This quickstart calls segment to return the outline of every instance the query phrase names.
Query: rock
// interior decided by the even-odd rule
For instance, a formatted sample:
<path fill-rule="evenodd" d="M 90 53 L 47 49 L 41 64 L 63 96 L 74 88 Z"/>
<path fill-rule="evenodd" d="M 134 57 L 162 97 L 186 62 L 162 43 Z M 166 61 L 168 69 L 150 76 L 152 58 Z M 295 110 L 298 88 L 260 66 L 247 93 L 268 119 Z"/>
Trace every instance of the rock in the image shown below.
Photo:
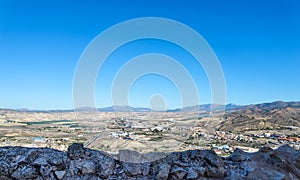
<path fill-rule="evenodd" d="M 269 171 L 267 172 L 266 172 L 269 179 L 276 180 L 281 180 L 285 179 L 285 175 L 279 172 L 275 171 Z"/>
<path fill-rule="evenodd" d="M 123 164 L 123 168 L 126 174 L 126 175 L 131 176 L 141 175 L 142 173 L 142 168 L 140 164 L 134 163 L 130 163 L 124 162 Z"/>
<path fill-rule="evenodd" d="M 142 166 L 142 175 L 145 176 L 149 174 L 150 170 L 150 163 L 143 163 Z"/>
<path fill-rule="evenodd" d="M 224 166 L 224 162 L 223 161 L 216 153 L 212 151 L 208 151 L 208 152 L 205 157 L 205 161 L 206 159 L 208 163 L 213 166 L 218 167 L 222 167 Z"/>
<path fill-rule="evenodd" d="M 34 168 L 30 166 L 23 166 L 25 167 L 20 167 L 15 171 L 12 173 L 11 177 L 15 178 L 16 179 L 34 179 L 38 177 L 39 175 L 35 168 Z"/>
<path fill-rule="evenodd" d="M 276 167 L 280 167 L 278 168 L 282 167 L 284 162 L 283 161 L 279 154 L 275 152 L 275 153 L 270 154 L 270 160 L 272 164 Z"/>
<path fill-rule="evenodd" d="M 55 174 L 56 178 L 60 180 L 64 178 L 66 174 L 66 171 L 55 171 Z"/>
<path fill-rule="evenodd" d="M 44 177 L 48 176 L 51 172 L 52 170 L 52 168 L 48 166 L 41 166 L 39 169 L 40 174 Z"/>
<path fill-rule="evenodd" d="M 170 179 L 238 179 L 296 179 L 300 179 L 300 151 L 294 150 L 287 146 L 276 150 L 265 148 L 256 153 L 246 153 L 240 150 L 236 150 L 233 155 L 227 158 L 221 158 L 211 151 L 200 151 L 200 150 L 172 153 L 166 157 L 153 162 L 133 163 L 119 161 L 111 157 L 118 157 L 118 155 L 113 156 L 106 153 L 85 148 L 80 144 L 76 144 L 69 147 L 68 152 L 63 152 L 55 150 L 44 148 L 0 147 L 0 179 L 35 179 L 39 180 L 46 179 L 140 179 L 138 180 L 155 179 L 163 180 Z"/>
<path fill-rule="evenodd" d="M 282 152 L 295 153 L 296 152 L 292 147 L 288 145 L 286 145 L 279 147 L 277 150 L 277 151 Z"/>
<path fill-rule="evenodd" d="M 234 162 L 241 162 L 250 160 L 249 156 L 246 155 L 242 150 L 238 149 L 234 150 L 236 151 L 228 158 L 230 159 Z"/>
<path fill-rule="evenodd" d="M 198 178 L 198 174 L 193 168 L 189 168 L 186 178 L 188 180 L 193 180 Z"/>
<path fill-rule="evenodd" d="M 156 177 L 158 179 L 162 180 L 166 180 L 168 177 L 170 169 L 171 168 L 170 165 L 166 164 L 163 164 L 159 165 L 159 171 Z"/>
<path fill-rule="evenodd" d="M 198 150 L 194 150 L 190 151 L 190 159 L 193 160 L 198 158 L 200 153 L 200 151 Z"/>
<path fill-rule="evenodd" d="M 206 173 L 208 177 L 213 178 L 223 178 L 225 174 L 225 170 L 221 168 L 209 167 L 206 169 Z"/>
<path fill-rule="evenodd" d="M 298 155 L 294 161 L 294 164 L 296 167 L 297 168 L 300 170 L 300 155 Z"/>
<path fill-rule="evenodd" d="M 181 161 L 185 163 L 186 163 L 190 160 L 189 159 L 190 154 L 189 156 L 190 152 L 188 151 L 184 151 L 186 152 L 182 152 L 181 155 Z"/>
<path fill-rule="evenodd" d="M 71 158 L 69 159 L 74 159 L 83 158 L 84 156 L 84 149 L 83 144 L 77 143 L 75 143 L 71 145 L 68 149 L 68 156 Z"/>
<path fill-rule="evenodd" d="M 195 172 L 200 175 L 204 175 L 206 170 L 204 167 L 196 166 L 197 167 L 192 167 Z"/>
<path fill-rule="evenodd" d="M 84 174 L 91 174 L 96 173 L 96 166 L 94 162 L 88 161 L 84 161 L 81 166 L 82 172 Z"/>
<path fill-rule="evenodd" d="M 100 176 L 103 178 L 107 178 L 109 176 L 113 174 L 113 170 L 115 166 L 115 160 L 109 157 L 105 157 L 99 162 L 100 166 L 99 165 Z"/>
<path fill-rule="evenodd" d="M 178 179 L 183 179 L 187 173 L 186 170 L 182 169 L 184 168 L 179 167 L 177 168 L 172 169 L 172 170 L 170 174 L 171 174 L 173 178 Z"/>
<path fill-rule="evenodd" d="M 53 166 L 57 167 L 58 170 L 62 170 L 66 168 L 67 164 L 67 159 L 66 161 L 67 157 L 66 158 L 65 154 L 59 153 L 55 153 L 51 158 L 49 161 L 50 161 L 49 163 Z"/>
<path fill-rule="evenodd" d="M 35 159 L 33 163 L 35 165 L 42 166 L 46 166 L 48 164 L 47 160 L 43 157 L 38 157 L 40 158 Z"/>
<path fill-rule="evenodd" d="M 142 163 L 149 162 L 153 161 L 158 160 L 166 156 L 168 154 L 164 153 L 156 152 L 144 154 L 140 154 L 139 152 L 131 150 L 120 150 L 118 156 L 118 158 L 120 161 L 134 163 Z"/>
<path fill-rule="evenodd" d="M 29 150 L 26 156 L 25 162 L 26 161 L 30 163 L 33 163 L 40 155 L 40 153 L 38 149 L 32 149 L 30 150 Z"/>
<path fill-rule="evenodd" d="M 10 167 L 9 166 L 6 162 L 2 161 L 0 161 L 0 175 L 7 176 L 9 176 L 10 172 L 9 171 Z"/>
<path fill-rule="evenodd" d="M 272 148 L 265 146 L 261 148 L 260 148 L 259 152 L 268 153 L 268 152 L 272 152 L 274 150 Z"/>

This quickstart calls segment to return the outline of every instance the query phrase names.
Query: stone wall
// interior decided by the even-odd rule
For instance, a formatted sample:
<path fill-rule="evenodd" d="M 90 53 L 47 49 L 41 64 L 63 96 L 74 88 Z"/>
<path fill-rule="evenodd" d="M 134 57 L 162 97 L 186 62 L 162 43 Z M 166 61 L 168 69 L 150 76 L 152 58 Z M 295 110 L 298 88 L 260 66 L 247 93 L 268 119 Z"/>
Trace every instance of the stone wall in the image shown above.
<path fill-rule="evenodd" d="M 76 179 L 119 179 L 123 180 L 128 179 L 195 179 L 300 179 L 300 152 L 294 150 L 288 146 L 284 146 L 276 150 L 268 148 L 262 148 L 259 152 L 250 154 L 237 149 L 230 157 L 222 158 L 217 155 L 212 151 L 207 151 L 193 150 L 182 152 L 174 152 L 156 161 L 151 162 L 145 161 L 139 161 L 140 163 L 125 162 L 115 159 L 120 159 L 120 155 L 110 155 L 104 152 L 83 148 L 83 144 L 74 144 L 69 147 L 67 152 L 64 152 L 46 148 L 5 147 L 0 148 L 0 179 Z M 127 151 L 127 159 L 132 153 L 132 157 L 136 157 L 138 153 Z"/>

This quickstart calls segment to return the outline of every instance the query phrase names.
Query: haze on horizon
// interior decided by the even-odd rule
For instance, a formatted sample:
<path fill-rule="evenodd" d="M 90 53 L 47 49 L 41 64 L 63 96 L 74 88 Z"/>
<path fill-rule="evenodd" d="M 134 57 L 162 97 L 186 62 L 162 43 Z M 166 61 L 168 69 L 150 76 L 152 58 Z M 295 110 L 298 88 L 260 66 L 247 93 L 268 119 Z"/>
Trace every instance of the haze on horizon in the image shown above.
<path fill-rule="evenodd" d="M 231 1 L 227 2 L 219 1 L 205 2 L 193 0 L 188 2 L 162 2 L 157 0 L 146 2 L 132 1 L 128 2 L 118 1 L 94 1 L 87 3 L 80 1 L 53 2 L 49 1 L 0 1 L 0 108 L 59 109 L 72 109 L 72 90 L 73 76 L 79 58 L 82 52 L 91 40 L 105 29 L 117 23 L 134 18 L 145 17 L 162 17 L 176 20 L 185 24 L 194 29 L 205 38 L 215 52 L 223 68 L 227 90 L 227 103 L 233 103 L 243 105 L 280 100 L 285 101 L 299 101 L 300 83 L 300 2 L 296 0 L 285 1 L 279 0 L 262 2 L 258 0 L 250 1 Z M 211 103 L 210 87 L 205 73 L 202 68 L 189 53 L 178 46 L 161 40 L 146 39 L 129 43 L 121 47 L 106 60 L 97 77 L 95 96 L 98 107 L 111 106 L 111 84 L 120 67 L 130 59 L 138 55 L 146 53 L 157 53 L 166 54 L 173 57 L 189 71 L 198 86 L 200 99 L 199 105 Z M 167 110 L 179 107 L 180 99 L 176 86 L 168 79 L 155 75 L 147 75 L 137 80 L 130 90 L 130 105 L 136 107 L 149 107 L 149 99 L 156 94 L 160 94 L 165 100 Z"/>

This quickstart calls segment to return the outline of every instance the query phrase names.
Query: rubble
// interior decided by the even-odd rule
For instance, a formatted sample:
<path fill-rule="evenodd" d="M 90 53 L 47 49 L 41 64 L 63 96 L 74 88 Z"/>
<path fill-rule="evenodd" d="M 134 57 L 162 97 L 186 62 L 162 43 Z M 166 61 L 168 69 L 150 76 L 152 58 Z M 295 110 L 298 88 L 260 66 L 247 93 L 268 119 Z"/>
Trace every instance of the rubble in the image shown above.
<path fill-rule="evenodd" d="M 149 162 L 142 161 L 140 162 L 131 162 L 119 160 L 120 155 L 113 155 L 103 152 L 86 148 L 81 144 L 75 143 L 68 148 L 68 151 L 65 152 L 47 148 L 6 147 L 0 147 L 0 179 L 102 179 L 199 179 L 300 179 L 300 151 L 295 150 L 288 146 L 284 146 L 274 150 L 270 148 L 263 148 L 259 151 L 255 153 L 246 153 L 238 148 L 230 157 L 219 157 L 214 151 L 208 150 L 192 150 L 181 152 L 174 152 L 157 160 Z M 125 151 L 129 155 L 139 155 L 137 152 Z"/>

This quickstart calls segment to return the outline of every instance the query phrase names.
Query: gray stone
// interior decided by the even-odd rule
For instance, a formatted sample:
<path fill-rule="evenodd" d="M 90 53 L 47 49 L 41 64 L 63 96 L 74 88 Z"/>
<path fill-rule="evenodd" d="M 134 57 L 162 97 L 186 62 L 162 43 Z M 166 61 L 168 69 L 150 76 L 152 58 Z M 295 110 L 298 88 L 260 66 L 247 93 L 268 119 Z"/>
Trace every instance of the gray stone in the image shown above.
<path fill-rule="evenodd" d="M 64 178 L 66 174 L 66 171 L 55 171 L 55 176 L 58 177 L 56 178 L 60 180 Z"/>
<path fill-rule="evenodd" d="M 41 166 L 39 169 L 40 174 L 44 177 L 49 175 L 52 170 L 52 168 L 48 166 Z"/>
<path fill-rule="evenodd" d="M 150 170 L 150 163 L 143 163 L 142 166 L 142 175 L 145 176 L 149 174 Z"/>
<path fill-rule="evenodd" d="M 269 179 L 274 180 L 281 180 L 285 179 L 285 175 L 277 171 L 270 171 L 266 172 Z"/>
<path fill-rule="evenodd" d="M 96 166 L 94 162 L 90 161 L 83 161 L 82 166 L 81 164 L 82 173 L 85 174 L 89 174 L 96 173 Z"/>
<path fill-rule="evenodd" d="M 0 175 L 8 176 L 9 175 L 9 171 L 10 167 L 9 166 L 6 162 L 2 161 L 0 161 Z"/>
<path fill-rule="evenodd" d="M 113 174 L 113 170 L 115 166 L 115 160 L 109 157 L 107 157 L 103 158 L 100 162 L 100 167 L 99 165 L 100 171 L 100 175 L 102 178 L 106 178 L 111 175 Z"/>
<path fill-rule="evenodd" d="M 270 156 L 270 160 L 273 165 L 280 168 L 282 167 L 284 163 L 282 159 L 279 155 L 279 153 L 275 152 L 276 153 L 271 153 Z"/>
<path fill-rule="evenodd" d="M 51 157 L 50 162 L 50 164 L 57 167 L 59 169 L 64 169 L 66 166 L 66 162 L 65 162 L 67 157 L 63 154 L 61 153 L 56 153 Z"/>
<path fill-rule="evenodd" d="M 221 168 L 209 167 L 206 169 L 206 173 L 208 177 L 213 178 L 223 178 L 225 174 L 225 170 Z"/>
<path fill-rule="evenodd" d="M 184 168 L 178 167 L 173 169 L 172 170 L 170 174 L 177 179 L 183 179 L 187 173 L 186 170 L 182 169 Z"/>
<path fill-rule="evenodd" d="M 212 151 L 208 151 L 208 152 L 205 157 L 205 161 L 206 159 L 208 163 L 213 166 L 218 167 L 223 167 L 224 165 L 224 163 L 222 159 L 216 154 Z"/>
<path fill-rule="evenodd" d="M 206 170 L 204 167 L 196 166 L 197 167 L 193 167 L 194 171 L 198 173 L 196 174 L 203 175 L 204 175 Z"/>
<path fill-rule="evenodd" d="M 188 173 L 186 177 L 186 179 L 191 180 L 197 179 L 198 177 L 198 173 L 192 168 L 191 167 L 188 171 Z"/>
<path fill-rule="evenodd" d="M 15 178 L 16 179 L 34 179 L 38 177 L 39 175 L 35 168 L 34 168 L 30 166 L 23 166 L 25 167 L 21 167 L 17 169 L 17 170 L 12 173 L 11 177 Z"/>
<path fill-rule="evenodd" d="M 148 179 L 157 179 L 161 180 L 168 179 L 245 179 L 299 179 L 300 175 L 300 151 L 293 150 L 287 146 L 278 150 L 271 150 L 266 148 L 256 153 L 249 154 L 238 150 L 230 158 L 221 158 L 211 151 L 192 151 L 171 153 L 168 157 L 153 162 L 135 163 L 124 162 L 114 159 L 104 152 L 87 149 L 80 145 L 74 145 L 70 147 L 68 152 L 63 152 L 45 148 L 40 148 L 4 147 L 0 148 L 0 179 L 38 179 L 36 180 L 48 179 L 137 179 L 141 180 Z"/>
<path fill-rule="evenodd" d="M 75 143 L 71 145 L 68 149 L 68 156 L 72 159 L 76 159 L 85 157 L 84 156 L 84 149 L 83 144 L 77 143 Z"/>
<path fill-rule="evenodd" d="M 118 158 L 120 161 L 134 163 L 141 163 L 150 162 L 161 159 L 167 155 L 167 153 L 154 152 L 145 154 L 142 154 L 136 151 L 128 150 L 120 150 L 118 156 Z"/>
<path fill-rule="evenodd" d="M 47 161 L 44 157 L 40 157 L 36 159 L 35 159 L 33 163 L 34 165 L 45 166 L 49 163 Z"/>
<path fill-rule="evenodd" d="M 234 153 L 229 157 L 233 162 L 241 162 L 245 161 L 250 160 L 249 156 L 246 155 L 242 150 L 238 149 L 236 149 Z"/>
<path fill-rule="evenodd" d="M 168 177 L 170 169 L 171 168 L 169 164 L 163 164 L 159 165 L 159 171 L 156 177 L 157 179 L 166 180 Z"/>
<path fill-rule="evenodd" d="M 142 173 L 142 168 L 140 164 L 136 163 L 130 163 L 124 162 L 123 164 L 123 168 L 126 174 L 126 175 L 131 176 L 141 175 Z"/>

